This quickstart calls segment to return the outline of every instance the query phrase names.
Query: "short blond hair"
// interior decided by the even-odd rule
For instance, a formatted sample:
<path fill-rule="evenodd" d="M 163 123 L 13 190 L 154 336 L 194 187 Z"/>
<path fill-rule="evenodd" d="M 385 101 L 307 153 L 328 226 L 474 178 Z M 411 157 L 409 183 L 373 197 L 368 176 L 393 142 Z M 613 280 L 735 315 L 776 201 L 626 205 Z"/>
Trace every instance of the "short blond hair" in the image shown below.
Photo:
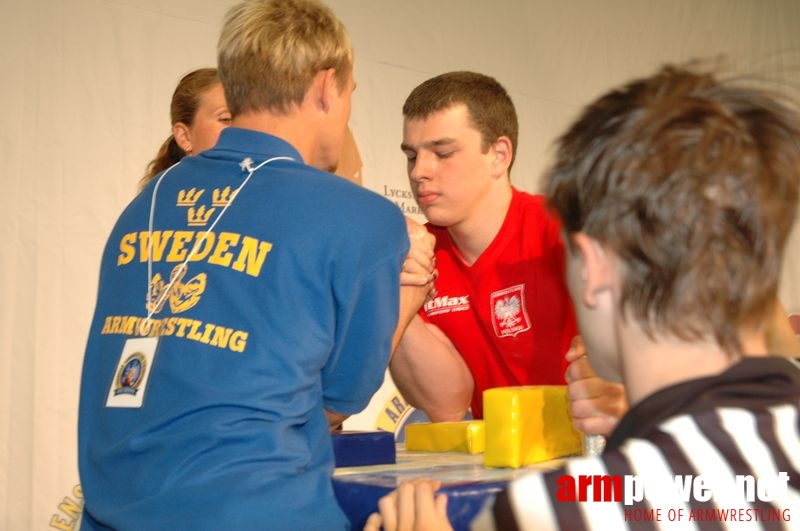
<path fill-rule="evenodd" d="M 314 77 L 321 70 L 335 68 L 339 89 L 345 88 L 353 66 L 353 49 L 345 27 L 329 8 L 315 0 L 245 0 L 228 10 L 218 44 L 218 71 L 232 116 L 248 112 L 265 110 L 282 114 L 301 103 Z"/>

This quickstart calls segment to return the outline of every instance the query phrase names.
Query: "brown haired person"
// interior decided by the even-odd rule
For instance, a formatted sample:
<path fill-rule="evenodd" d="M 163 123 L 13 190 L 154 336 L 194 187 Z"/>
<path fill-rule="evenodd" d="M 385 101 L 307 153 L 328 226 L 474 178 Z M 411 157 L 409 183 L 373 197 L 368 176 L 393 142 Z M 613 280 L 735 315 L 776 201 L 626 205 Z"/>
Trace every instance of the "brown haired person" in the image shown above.
<path fill-rule="evenodd" d="M 139 187 L 140 191 L 157 174 L 179 161 L 185 156 L 194 154 L 210 148 L 215 144 L 222 129 L 230 125 L 231 119 L 216 68 L 203 68 L 188 73 L 180 80 L 173 93 L 170 108 L 170 116 L 172 127 L 172 133 L 163 143 L 156 156 L 148 165 L 146 175 L 140 180 Z M 348 128 L 340 159 L 334 173 L 361 185 L 361 159 L 352 131 Z"/>
<path fill-rule="evenodd" d="M 191 72 L 182 77 L 173 93 L 170 105 L 170 115 L 172 134 L 165 140 L 154 159 L 148 164 L 146 173 L 139 183 L 140 191 L 156 175 L 179 161 L 185 156 L 207 150 L 216 144 L 220 131 L 231 123 L 231 115 L 228 109 L 223 89 L 216 68 L 202 68 Z"/>
<path fill-rule="evenodd" d="M 121 214 L 108 240 L 101 267 L 97 304 L 87 343 L 81 383 L 78 436 L 80 476 L 85 500 L 82 529 L 210 529 L 343 530 L 350 527 L 334 496 L 331 480 L 334 464 L 330 428 L 365 407 L 382 382 L 397 330 L 402 330 L 430 292 L 433 270 L 431 237 L 409 238 L 407 222 L 399 208 L 384 197 L 325 171 L 335 167 L 345 138 L 355 83 L 353 50 L 345 27 L 329 8 L 314 0 L 249 0 L 238 3 L 227 12 L 218 44 L 218 69 L 233 120 L 212 149 L 182 160 L 156 176 Z M 401 270 L 411 248 L 421 244 L 418 284 L 401 286 Z"/>
<path fill-rule="evenodd" d="M 474 72 L 448 72 L 425 81 L 411 92 L 402 108 L 404 117 L 402 149 L 407 158 L 407 170 L 412 192 L 428 220 L 428 230 L 436 236 L 437 294 L 409 324 L 391 363 L 392 376 L 403 397 L 435 421 L 461 420 L 469 408 L 474 418 L 482 418 L 482 393 L 487 388 L 516 385 L 564 384 L 565 354 L 577 332 L 574 315 L 563 277 L 564 259 L 558 221 L 547 212 L 543 196 L 520 191 L 511 184 L 510 175 L 517 147 L 518 126 L 516 110 L 508 93 L 494 78 Z"/>
<path fill-rule="evenodd" d="M 796 361 L 769 351 L 765 328 L 773 317 L 784 248 L 797 214 L 800 178 L 800 117 L 791 105 L 741 81 L 720 81 L 709 73 L 667 66 L 651 77 L 636 80 L 593 101 L 559 140 L 555 163 L 547 177 L 548 201 L 562 222 L 566 245 L 567 281 L 590 362 L 602 377 L 624 383 L 631 407 L 615 428 L 602 456 L 571 460 L 555 471 L 525 475 L 513 481 L 473 520 L 472 529 L 525 530 L 649 529 L 672 523 L 708 531 L 742 519 L 780 529 L 795 529 L 800 505 L 800 369 Z M 366 530 L 449 529 L 445 497 L 434 498 L 435 482 L 407 483 L 380 501 L 380 513 L 371 515 Z M 626 490 L 630 505 L 588 488 L 587 503 L 571 499 L 566 478 L 656 478 L 662 492 Z M 686 496 L 663 494 L 677 477 L 698 479 L 705 478 L 700 490 L 693 484 Z M 631 515 L 638 509 L 663 522 L 634 522 Z M 749 476 L 751 500 L 739 496 Z"/>
<path fill-rule="evenodd" d="M 407 328 L 391 365 L 393 379 L 406 400 L 436 421 L 461 420 L 470 406 L 474 417 L 480 417 L 483 390 L 497 386 L 567 383 L 573 424 L 582 433 L 608 435 L 628 407 L 622 386 L 598 377 L 589 363 L 576 329 L 562 274 L 563 251 L 557 219 L 547 213 L 541 197 L 518 191 L 510 181 L 518 134 L 516 110 L 508 93 L 495 79 L 479 73 L 462 71 L 445 73 L 424 81 L 409 94 L 403 107 L 404 133 L 402 148 L 408 159 L 408 175 L 413 193 L 429 221 L 428 228 L 437 237 L 436 254 L 438 262 L 437 298 L 427 303 Z M 773 351 L 798 356 L 799 344 L 789 333 L 786 314 L 778 307 L 767 329 L 767 343 Z M 498 309 L 514 323 L 514 327 L 504 327 Z"/>

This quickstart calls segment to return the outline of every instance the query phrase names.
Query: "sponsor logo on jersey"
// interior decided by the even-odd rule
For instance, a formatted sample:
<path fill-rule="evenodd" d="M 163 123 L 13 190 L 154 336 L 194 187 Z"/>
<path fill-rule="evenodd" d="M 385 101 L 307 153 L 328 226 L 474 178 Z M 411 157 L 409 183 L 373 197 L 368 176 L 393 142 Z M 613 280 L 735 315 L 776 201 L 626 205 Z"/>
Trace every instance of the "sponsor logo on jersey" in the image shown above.
<path fill-rule="evenodd" d="M 524 284 L 520 284 L 500 291 L 493 292 L 490 298 L 492 321 L 495 332 L 498 337 L 514 337 L 520 333 L 527 331 L 531 328 L 525 305 Z"/>
<path fill-rule="evenodd" d="M 424 308 L 428 316 L 432 316 L 441 314 L 468 310 L 470 307 L 469 297 L 466 295 L 462 296 L 439 296 L 425 303 Z"/>

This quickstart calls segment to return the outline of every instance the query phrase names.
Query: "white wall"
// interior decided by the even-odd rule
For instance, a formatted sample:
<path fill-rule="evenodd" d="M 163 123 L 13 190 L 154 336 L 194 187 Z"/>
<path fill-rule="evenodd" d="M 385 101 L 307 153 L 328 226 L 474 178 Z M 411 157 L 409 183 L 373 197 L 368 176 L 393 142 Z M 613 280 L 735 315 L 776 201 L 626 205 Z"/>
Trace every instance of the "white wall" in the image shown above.
<path fill-rule="evenodd" d="M 116 216 L 133 194 L 142 171 L 168 132 L 168 102 L 178 77 L 190 70 L 215 63 L 214 49 L 222 15 L 234 0 L 0 0 L 0 121 L 0 212 L 5 214 L 0 225 L 0 485 L 0 530 L 72 529 L 79 500 L 75 456 L 77 396 L 83 348 L 93 308 L 100 252 Z M 553 140 L 582 104 L 630 76 L 647 74 L 665 62 L 726 53 L 738 70 L 768 75 L 800 88 L 800 3 L 793 0 L 485 0 L 332 0 L 328 2 L 347 24 L 356 48 L 358 84 L 351 123 L 361 149 L 365 185 L 381 194 L 408 191 L 400 149 L 400 108 L 407 93 L 422 80 L 447 70 L 470 69 L 493 75 L 507 86 L 518 107 L 522 126 L 513 181 L 521 188 L 535 192 Z M 788 309 L 800 310 L 800 230 L 794 233 L 781 288 L 782 298 Z"/>

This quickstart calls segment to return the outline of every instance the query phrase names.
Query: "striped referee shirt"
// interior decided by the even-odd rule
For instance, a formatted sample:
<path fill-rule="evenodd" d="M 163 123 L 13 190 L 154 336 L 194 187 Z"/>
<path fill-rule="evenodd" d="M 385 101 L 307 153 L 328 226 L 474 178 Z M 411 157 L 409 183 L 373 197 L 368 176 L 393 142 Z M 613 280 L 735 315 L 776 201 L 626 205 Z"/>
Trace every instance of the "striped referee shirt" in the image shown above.
<path fill-rule="evenodd" d="M 510 483 L 508 489 L 489 502 L 472 524 L 472 530 L 530 531 L 637 530 L 800 530 L 800 365 L 784 357 L 746 358 L 719 375 L 683 382 L 652 394 L 628 411 L 612 434 L 601 457 L 569 460 L 562 468 L 547 473 L 530 474 Z"/>

